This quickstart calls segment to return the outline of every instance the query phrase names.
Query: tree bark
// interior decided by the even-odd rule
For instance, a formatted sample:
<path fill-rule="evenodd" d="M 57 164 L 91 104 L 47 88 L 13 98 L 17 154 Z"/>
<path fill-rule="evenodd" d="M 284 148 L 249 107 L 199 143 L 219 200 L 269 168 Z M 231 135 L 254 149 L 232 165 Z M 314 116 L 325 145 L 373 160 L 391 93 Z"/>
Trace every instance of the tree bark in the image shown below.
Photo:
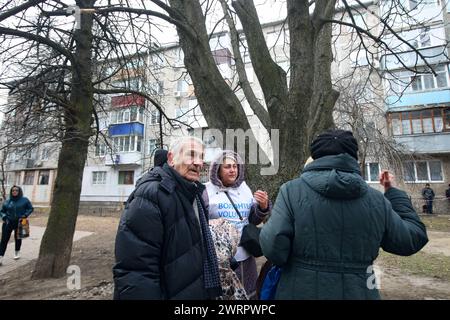
<path fill-rule="evenodd" d="M 71 105 L 65 113 L 66 129 L 58 161 L 58 173 L 56 178 L 53 198 L 47 227 L 42 240 L 38 259 L 32 276 L 34 279 L 63 276 L 70 262 L 73 238 L 78 212 L 84 166 L 87 155 L 89 138 L 92 134 L 91 129 L 93 109 L 92 64 L 91 60 L 92 40 L 92 24 L 93 18 L 92 14 L 81 14 L 81 28 L 73 32 L 76 45 L 75 60 L 72 75 L 72 91 L 70 99 Z M 88 8 L 93 6 L 94 1 L 77 1 L 77 5 L 81 8 Z"/>

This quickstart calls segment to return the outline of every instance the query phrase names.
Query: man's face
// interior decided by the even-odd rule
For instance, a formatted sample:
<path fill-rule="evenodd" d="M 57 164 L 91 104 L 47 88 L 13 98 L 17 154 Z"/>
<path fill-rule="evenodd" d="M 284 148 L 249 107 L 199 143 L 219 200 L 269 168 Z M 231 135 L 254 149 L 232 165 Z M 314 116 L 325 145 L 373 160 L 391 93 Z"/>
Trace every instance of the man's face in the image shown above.
<path fill-rule="evenodd" d="M 200 177 L 200 173 L 203 166 L 204 149 L 202 145 L 195 141 L 186 141 L 181 147 L 177 155 L 170 152 L 168 154 L 168 161 L 171 166 L 182 176 L 186 179 L 190 181 L 199 181 Z"/>

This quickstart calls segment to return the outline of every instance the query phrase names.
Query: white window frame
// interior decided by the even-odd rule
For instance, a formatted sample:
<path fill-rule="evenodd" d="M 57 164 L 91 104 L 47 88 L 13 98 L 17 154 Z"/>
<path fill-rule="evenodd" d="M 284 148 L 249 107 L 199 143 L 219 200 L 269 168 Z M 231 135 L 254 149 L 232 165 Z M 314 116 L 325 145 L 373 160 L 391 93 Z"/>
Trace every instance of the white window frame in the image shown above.
<path fill-rule="evenodd" d="M 160 139 L 149 139 L 148 142 L 148 154 L 151 155 L 155 149 L 158 149 L 158 143 L 159 145 L 158 140 Z M 153 145 L 153 149 L 152 147 Z"/>
<path fill-rule="evenodd" d="M 106 180 L 107 172 L 105 171 L 93 171 L 92 174 L 92 184 L 95 185 L 104 185 L 106 184 Z"/>
<path fill-rule="evenodd" d="M 140 152 L 142 152 L 142 136 L 132 135 L 130 136 L 117 136 L 113 138 L 113 143 L 114 149 L 116 153 Z M 125 146 L 129 146 L 126 149 Z"/>
<path fill-rule="evenodd" d="M 97 143 L 99 144 L 95 145 L 95 149 L 94 153 L 95 157 L 102 157 L 106 155 L 106 144 L 104 143 Z"/>
<path fill-rule="evenodd" d="M 155 109 L 150 111 L 150 121 L 149 121 L 151 125 L 154 125 L 159 124 L 160 113 L 159 110 Z"/>
<path fill-rule="evenodd" d="M 412 162 L 414 166 L 414 181 L 408 181 L 406 180 L 403 182 L 412 184 L 415 183 L 443 183 L 445 180 L 442 162 L 442 161 L 437 159 L 435 160 L 431 160 L 411 161 L 406 161 L 404 165 L 406 165 L 406 163 L 410 163 Z M 431 162 L 437 162 L 437 160 L 440 164 L 440 168 L 441 172 L 442 180 L 431 180 L 430 163 Z M 417 166 L 416 163 L 424 163 L 425 161 L 427 168 L 427 180 L 418 180 L 417 170 Z"/>
<path fill-rule="evenodd" d="M 41 150 L 41 155 L 40 160 L 45 161 L 47 161 L 49 159 L 49 155 L 50 151 L 49 148 L 45 147 Z"/>
<path fill-rule="evenodd" d="M 370 164 L 377 164 L 378 166 L 378 173 L 379 175 L 381 171 L 381 167 L 379 162 L 366 162 L 365 165 L 365 176 L 366 174 L 365 181 L 368 183 L 379 183 L 379 177 L 376 178 L 376 180 L 371 180 L 370 171 Z"/>

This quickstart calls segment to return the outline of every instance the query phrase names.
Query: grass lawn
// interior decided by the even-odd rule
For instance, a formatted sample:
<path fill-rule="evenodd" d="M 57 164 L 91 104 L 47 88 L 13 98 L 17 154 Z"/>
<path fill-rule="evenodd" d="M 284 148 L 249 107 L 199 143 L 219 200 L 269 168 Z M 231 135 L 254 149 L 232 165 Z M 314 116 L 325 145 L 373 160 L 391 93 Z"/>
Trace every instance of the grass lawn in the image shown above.
<path fill-rule="evenodd" d="M 408 257 L 404 257 L 390 254 L 380 250 L 380 254 L 377 259 L 382 265 L 391 267 L 402 270 L 410 274 L 418 275 L 420 276 L 435 277 L 443 280 L 450 281 L 450 258 L 441 254 L 435 254 L 420 252 Z"/>
<path fill-rule="evenodd" d="M 450 281 L 450 257 L 441 254 L 427 253 L 421 251 L 409 257 L 404 257 L 390 254 L 381 250 L 377 261 L 383 265 L 403 270 L 408 273 L 422 276 L 435 277 L 443 280 Z M 428 231 L 450 232 L 450 216 L 421 216 L 421 220 L 426 226 Z"/>
<path fill-rule="evenodd" d="M 442 215 L 438 216 L 422 216 L 420 217 L 422 221 L 426 226 L 427 230 L 434 231 L 439 231 L 450 232 L 450 215 Z"/>

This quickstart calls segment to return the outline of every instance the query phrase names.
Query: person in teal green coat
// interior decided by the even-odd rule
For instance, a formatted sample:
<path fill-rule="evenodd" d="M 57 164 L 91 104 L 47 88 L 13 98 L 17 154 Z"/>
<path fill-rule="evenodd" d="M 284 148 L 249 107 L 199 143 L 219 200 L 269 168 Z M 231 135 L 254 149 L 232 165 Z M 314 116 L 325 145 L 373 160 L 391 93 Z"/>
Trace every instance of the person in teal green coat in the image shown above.
<path fill-rule="evenodd" d="M 2 229 L 2 234 L 0 244 L 0 265 L 2 265 L 2 261 L 12 232 L 14 231 L 15 245 L 15 252 L 14 259 L 19 259 L 22 240 L 18 238 L 17 231 L 19 220 L 21 218 L 27 218 L 33 211 L 33 207 L 29 199 L 23 196 L 23 192 L 21 188 L 15 185 L 11 187 L 10 193 L 10 197 L 4 201 L 0 213 L 3 222 Z"/>
<path fill-rule="evenodd" d="M 381 180 L 385 187 L 384 194 L 368 186 L 361 175 L 357 159 L 357 142 L 350 131 L 336 130 L 328 130 L 317 137 L 311 145 L 310 151 L 314 161 L 305 167 L 300 177 L 282 185 L 280 189 L 269 220 L 263 227 L 260 236 L 260 242 L 263 253 L 273 264 L 281 267 L 281 275 L 276 292 L 275 299 L 380 299 L 379 289 L 380 283 L 375 281 L 373 263 L 379 253 L 380 248 L 389 253 L 405 256 L 411 255 L 419 251 L 428 241 L 426 229 L 415 211 L 407 194 L 392 185 L 388 179 Z"/>

